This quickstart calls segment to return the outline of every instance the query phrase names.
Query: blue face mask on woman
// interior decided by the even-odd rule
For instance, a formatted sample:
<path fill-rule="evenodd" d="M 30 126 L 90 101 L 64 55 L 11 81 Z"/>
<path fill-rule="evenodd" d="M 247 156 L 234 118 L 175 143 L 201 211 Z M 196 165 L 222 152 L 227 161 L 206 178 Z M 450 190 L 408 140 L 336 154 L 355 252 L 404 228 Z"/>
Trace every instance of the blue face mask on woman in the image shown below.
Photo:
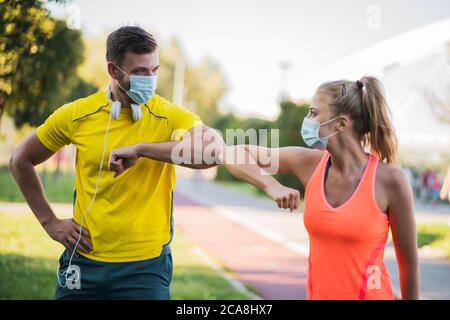
<path fill-rule="evenodd" d="M 316 149 L 325 149 L 328 141 L 328 138 L 338 133 L 337 131 L 325 137 L 320 137 L 319 131 L 321 126 L 331 122 L 338 118 L 338 116 L 325 122 L 321 123 L 319 121 L 311 119 L 305 117 L 302 124 L 300 132 L 303 139 L 306 144 L 310 147 Z"/>
<path fill-rule="evenodd" d="M 145 103 L 154 95 L 157 85 L 157 75 L 149 76 L 133 75 L 129 75 L 116 65 L 115 65 L 119 70 L 129 77 L 130 81 L 130 89 L 128 90 L 124 89 L 116 79 L 116 81 L 120 88 L 137 104 L 141 104 Z"/>

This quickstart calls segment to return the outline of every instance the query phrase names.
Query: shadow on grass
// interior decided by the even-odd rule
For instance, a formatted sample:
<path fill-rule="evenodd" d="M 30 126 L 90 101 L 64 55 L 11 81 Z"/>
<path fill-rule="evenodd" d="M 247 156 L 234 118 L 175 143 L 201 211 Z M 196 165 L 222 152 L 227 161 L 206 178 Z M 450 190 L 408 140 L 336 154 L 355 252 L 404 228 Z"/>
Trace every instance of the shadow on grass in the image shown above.
<path fill-rule="evenodd" d="M 53 299 L 54 295 L 56 276 L 56 269 L 58 265 L 58 261 L 54 259 L 31 257 L 15 254 L 0 254 L 0 299 Z"/>

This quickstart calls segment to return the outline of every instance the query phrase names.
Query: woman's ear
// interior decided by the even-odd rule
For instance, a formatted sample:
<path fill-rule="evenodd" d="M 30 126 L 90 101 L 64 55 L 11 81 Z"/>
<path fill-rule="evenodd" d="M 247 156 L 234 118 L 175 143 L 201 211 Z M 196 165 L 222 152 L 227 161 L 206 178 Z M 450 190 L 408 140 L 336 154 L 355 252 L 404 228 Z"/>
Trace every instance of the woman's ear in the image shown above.
<path fill-rule="evenodd" d="M 341 117 L 337 119 L 338 125 L 337 131 L 342 132 L 344 131 L 351 126 L 351 119 L 346 115 L 342 115 Z"/>

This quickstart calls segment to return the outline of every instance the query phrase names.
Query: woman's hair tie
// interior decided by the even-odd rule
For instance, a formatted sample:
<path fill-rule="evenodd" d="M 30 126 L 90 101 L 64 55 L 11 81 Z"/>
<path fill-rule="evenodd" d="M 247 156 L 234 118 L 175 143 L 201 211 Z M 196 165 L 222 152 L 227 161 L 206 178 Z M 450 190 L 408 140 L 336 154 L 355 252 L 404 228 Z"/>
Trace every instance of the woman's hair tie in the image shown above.
<path fill-rule="evenodd" d="M 363 86 L 364 85 L 362 81 L 358 80 L 356 82 L 357 87 L 361 89 Z"/>

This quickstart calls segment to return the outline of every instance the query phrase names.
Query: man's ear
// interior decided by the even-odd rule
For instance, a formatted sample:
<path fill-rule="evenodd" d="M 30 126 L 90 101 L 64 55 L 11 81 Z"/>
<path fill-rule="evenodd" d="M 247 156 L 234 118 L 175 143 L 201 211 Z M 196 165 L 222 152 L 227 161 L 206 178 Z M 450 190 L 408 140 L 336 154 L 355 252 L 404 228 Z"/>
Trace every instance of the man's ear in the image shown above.
<path fill-rule="evenodd" d="M 116 70 L 115 65 L 111 62 L 107 62 L 107 67 L 108 73 L 112 79 L 117 80 Z"/>

